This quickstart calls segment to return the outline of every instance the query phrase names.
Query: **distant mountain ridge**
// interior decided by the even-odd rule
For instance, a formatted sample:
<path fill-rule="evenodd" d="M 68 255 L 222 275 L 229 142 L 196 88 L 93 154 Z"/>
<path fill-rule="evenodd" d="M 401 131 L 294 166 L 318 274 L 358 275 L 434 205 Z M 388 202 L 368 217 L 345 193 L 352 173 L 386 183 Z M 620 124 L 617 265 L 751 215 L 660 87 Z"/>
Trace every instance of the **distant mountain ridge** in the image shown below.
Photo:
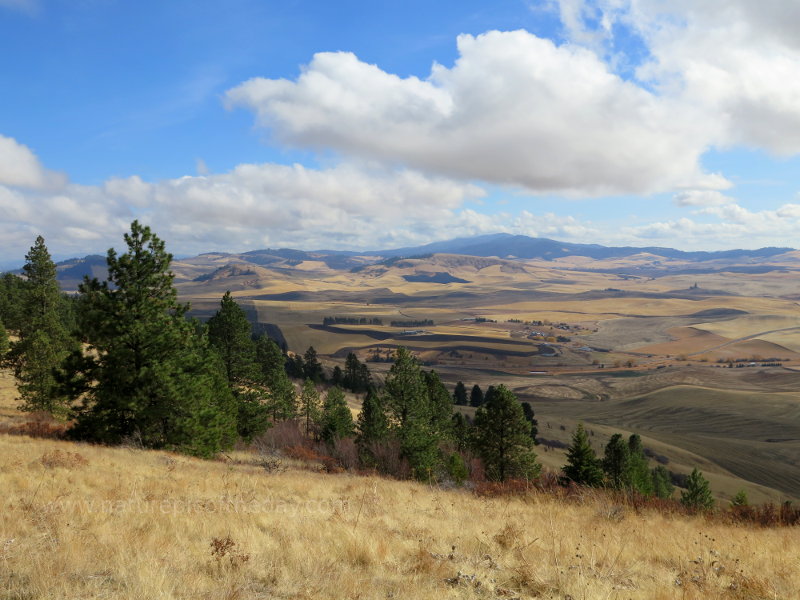
<path fill-rule="evenodd" d="M 618 247 L 578 243 L 563 242 L 547 238 L 536 238 L 528 236 L 497 233 L 430 243 L 425 245 L 388 249 L 362 251 L 321 250 L 307 251 L 286 248 L 254 250 L 238 255 L 255 264 L 268 264 L 279 259 L 300 261 L 307 260 L 321 260 L 333 268 L 343 268 L 353 262 L 352 257 L 408 258 L 422 255 L 439 254 L 450 254 L 485 257 L 532 259 L 538 258 L 548 260 L 570 256 L 582 256 L 599 260 L 613 258 L 621 258 L 646 253 L 672 259 L 681 259 L 690 261 L 733 260 L 751 257 L 763 259 L 796 250 L 789 247 L 767 247 L 754 250 L 740 249 L 717 251 L 684 251 L 671 248 L 654 246 L 644 247 L 624 246 Z"/>
<path fill-rule="evenodd" d="M 720 251 L 685 251 L 661 247 L 612 247 L 595 244 L 587 244 L 562 242 L 546 238 L 535 238 L 527 236 L 498 233 L 466 238 L 461 238 L 419 246 L 362 253 L 366 255 L 377 255 L 386 257 L 436 253 L 459 254 L 482 257 L 495 256 L 502 258 L 514 257 L 524 259 L 540 258 L 547 260 L 569 256 L 583 256 L 595 259 L 621 258 L 646 253 L 657 255 L 665 258 L 695 261 L 722 260 L 734 260 L 748 257 L 764 258 L 790 252 L 793 248 L 768 247 L 755 250 L 740 249 Z"/>
<path fill-rule="evenodd" d="M 288 268 L 306 261 L 320 261 L 332 269 L 348 270 L 365 266 L 383 260 L 445 254 L 508 259 L 532 259 L 551 260 L 572 256 L 578 256 L 598 260 L 623 258 L 644 254 L 650 254 L 667 259 L 682 260 L 690 262 L 725 261 L 760 261 L 795 250 L 787 247 L 767 247 L 754 250 L 740 249 L 717 251 L 685 251 L 657 246 L 643 247 L 624 246 L 618 247 L 557 241 L 552 239 L 499 233 L 430 243 L 418 246 L 358 252 L 354 251 L 326 250 L 309 251 L 287 248 L 254 250 L 241 253 L 211 252 L 180 260 L 192 260 L 203 256 L 227 257 L 269 268 Z M 84 275 L 97 276 L 105 268 L 105 257 L 98 255 L 89 255 L 82 258 L 75 258 L 58 262 L 59 279 L 81 280 Z"/>

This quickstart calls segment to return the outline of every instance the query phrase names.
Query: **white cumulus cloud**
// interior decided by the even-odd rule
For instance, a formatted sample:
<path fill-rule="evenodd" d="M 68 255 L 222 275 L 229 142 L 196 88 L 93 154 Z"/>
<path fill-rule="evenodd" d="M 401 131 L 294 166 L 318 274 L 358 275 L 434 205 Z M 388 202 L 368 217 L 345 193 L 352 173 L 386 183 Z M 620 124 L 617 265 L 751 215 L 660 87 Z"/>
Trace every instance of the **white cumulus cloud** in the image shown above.
<path fill-rule="evenodd" d="M 674 202 L 679 206 L 685 207 L 690 206 L 702 207 L 719 206 L 735 202 L 735 199 L 716 190 L 687 190 L 679 193 L 674 196 Z"/>
<path fill-rule="evenodd" d="M 44 168 L 34 153 L 26 146 L 9 137 L 0 134 L 0 185 L 37 189 L 58 188 L 66 183 L 66 176 L 50 171 Z"/>
<path fill-rule="evenodd" d="M 278 141 L 298 146 L 337 150 L 341 153 L 403 164 L 453 177 L 520 186 L 534 192 L 552 192 L 580 196 L 622 193 L 644 193 L 679 188 L 725 188 L 728 184 L 721 176 L 703 172 L 698 162 L 717 126 L 689 105 L 654 94 L 615 75 L 595 53 L 576 45 L 558 45 L 524 31 L 504 32 L 493 31 L 477 36 L 458 36 L 459 57 L 452 69 L 435 64 L 428 79 L 400 78 L 345 52 L 316 54 L 295 81 L 254 78 L 227 92 L 228 105 L 250 107 Z"/>
<path fill-rule="evenodd" d="M 59 254 L 98 252 L 118 243 L 134 217 L 152 225 L 174 253 L 185 254 L 214 250 L 247 250 L 269 246 L 278 247 L 363 249 L 429 241 L 456 226 L 465 202 L 480 198 L 485 192 L 477 186 L 405 169 L 392 170 L 366 165 L 340 165 L 327 169 L 311 169 L 301 165 L 243 164 L 226 173 L 147 182 L 137 176 L 111 179 L 98 186 L 67 185 L 56 191 L 24 189 L 0 185 L 0 229 L 6 256 L 23 255 L 37 234 L 43 234 L 53 252 Z"/>
<path fill-rule="evenodd" d="M 783 0 L 670 0 L 558 0 L 567 30 L 576 43 L 597 47 L 586 41 L 599 37 L 609 44 L 613 41 L 613 23 L 628 27 L 640 37 L 649 55 L 637 72 L 639 80 L 678 102 L 695 107 L 706 114 L 707 120 L 716 124 L 717 131 L 707 139 L 708 144 L 722 147 L 739 146 L 762 148 L 777 154 L 792 155 L 800 152 L 800 38 L 797 34 L 797 24 L 800 20 L 800 2 Z"/>

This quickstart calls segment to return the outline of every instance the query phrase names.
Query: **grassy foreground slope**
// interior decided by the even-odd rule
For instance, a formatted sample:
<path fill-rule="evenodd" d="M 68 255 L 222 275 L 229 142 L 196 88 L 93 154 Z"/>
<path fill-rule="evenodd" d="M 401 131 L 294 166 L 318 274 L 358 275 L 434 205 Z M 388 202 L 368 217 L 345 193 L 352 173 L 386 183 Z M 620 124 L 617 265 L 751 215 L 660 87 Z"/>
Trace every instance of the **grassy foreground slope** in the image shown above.
<path fill-rule="evenodd" d="M 800 585 L 800 556 L 796 553 L 797 529 L 756 529 L 651 513 L 639 514 L 590 495 L 567 502 L 545 495 L 485 499 L 464 491 L 441 490 L 421 484 L 350 475 L 324 475 L 297 464 L 282 472 L 266 472 L 256 454 L 235 454 L 232 461 L 203 461 L 162 452 L 99 447 L 0 435 L 0 487 L 3 491 L 0 518 L 0 598 L 73 598 L 407 598 L 740 599 L 795 598 Z"/>

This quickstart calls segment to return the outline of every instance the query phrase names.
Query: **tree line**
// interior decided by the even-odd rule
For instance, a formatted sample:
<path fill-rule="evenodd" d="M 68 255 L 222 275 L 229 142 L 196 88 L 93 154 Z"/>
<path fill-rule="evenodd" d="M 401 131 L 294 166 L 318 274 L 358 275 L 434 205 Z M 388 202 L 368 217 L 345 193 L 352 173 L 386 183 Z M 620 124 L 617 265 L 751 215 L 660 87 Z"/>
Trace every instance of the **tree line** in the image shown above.
<path fill-rule="evenodd" d="M 70 437 L 110 445 L 133 440 L 144 447 L 173 449 L 206 458 L 231 447 L 238 440 L 251 441 L 277 422 L 293 420 L 304 424 L 305 433 L 334 447 L 338 440 L 353 439 L 363 465 L 387 472 L 407 472 L 418 479 L 439 478 L 449 473 L 460 479 L 466 469 L 463 453 L 470 451 L 483 459 L 492 478 L 531 477 L 538 473 L 530 425 L 513 393 L 500 385 L 478 412 L 472 425 L 453 409 L 453 398 L 434 371 L 425 371 L 411 353 L 401 347 L 381 388 L 375 385 L 367 367 L 351 352 L 343 368 L 334 369 L 323 401 L 317 387 L 329 381 L 313 347 L 289 360 L 275 343 L 264 335 L 254 340 L 246 315 L 228 291 L 222 298 L 219 309 L 205 324 L 187 317 L 189 305 L 179 302 L 169 267 L 172 257 L 151 229 L 134 221 L 125 237 L 126 252 L 107 251 L 108 279 L 85 278 L 72 299 L 60 293 L 54 264 L 40 236 L 26 257 L 24 278 L 4 277 L 0 317 L 18 334 L 2 360 L 15 371 L 24 410 L 45 411 L 71 421 Z M 354 422 L 343 389 L 365 394 L 358 422 Z M 304 381 L 299 397 L 290 378 L 293 374 Z"/>
<path fill-rule="evenodd" d="M 593 487 L 602 487 L 665 499 L 671 498 L 674 491 L 670 472 L 661 464 L 650 470 L 641 438 L 638 434 L 633 434 L 626 441 L 622 434 L 616 433 L 612 435 L 605 447 L 602 458 L 598 457 L 591 445 L 585 428 L 580 423 L 573 434 L 571 443 L 567 450 L 567 464 L 562 468 L 566 482 Z M 680 502 L 689 509 L 698 510 L 710 510 L 715 503 L 709 482 L 696 467 L 685 481 L 685 490 L 681 492 Z M 740 491 L 732 501 L 732 505 L 739 506 L 748 504 L 745 491 Z"/>
<path fill-rule="evenodd" d="M 323 325 L 326 326 L 338 324 L 365 325 L 375 325 L 379 326 L 383 324 L 382 319 L 375 317 L 355 317 L 333 316 L 327 316 L 323 318 Z"/>
<path fill-rule="evenodd" d="M 522 403 L 503 385 L 491 386 L 484 392 L 476 383 L 469 393 L 461 381 L 450 394 L 435 371 L 426 371 L 408 349 L 397 348 L 384 383 L 377 385 L 365 363 L 349 352 L 343 369 L 336 365 L 329 379 L 313 347 L 290 358 L 267 335 L 254 339 L 250 322 L 229 291 L 222 297 L 219 309 L 205 324 L 187 317 L 189 306 L 178 301 L 169 266 L 172 259 L 163 242 L 147 227 L 134 221 L 125 237 L 126 253 L 107 252 L 108 279 L 85 278 L 76 297 L 61 294 L 56 279 L 56 269 L 42 238 L 38 237 L 26 257 L 22 278 L 7 274 L 0 279 L 0 353 L 17 378 L 22 410 L 47 412 L 72 421 L 70 437 L 114 445 L 133 439 L 144 447 L 173 449 L 206 458 L 231 447 L 238 440 L 250 442 L 278 422 L 297 421 L 306 437 L 324 443 L 333 453 L 342 440 L 351 440 L 357 449 L 359 466 L 425 480 L 465 480 L 478 458 L 488 480 L 536 478 L 541 469 L 534 452 L 538 426 L 530 403 Z M 568 449 L 563 482 L 620 489 L 667 499 L 674 493 L 669 472 L 661 465 L 650 470 L 639 436 L 612 435 L 601 459 L 595 455 L 582 424 L 578 426 Z M 688 478 L 682 501 L 689 506 L 706 509 L 714 503 L 706 480 L 696 469 Z M 344 390 L 365 395 L 357 421 L 353 420 Z M 469 405 L 476 408 L 472 421 L 453 407 Z M 299 395 L 290 377 L 303 380 Z M 7 329 L 16 333 L 16 340 L 9 343 Z M 323 396 L 319 388 L 329 385 Z"/>

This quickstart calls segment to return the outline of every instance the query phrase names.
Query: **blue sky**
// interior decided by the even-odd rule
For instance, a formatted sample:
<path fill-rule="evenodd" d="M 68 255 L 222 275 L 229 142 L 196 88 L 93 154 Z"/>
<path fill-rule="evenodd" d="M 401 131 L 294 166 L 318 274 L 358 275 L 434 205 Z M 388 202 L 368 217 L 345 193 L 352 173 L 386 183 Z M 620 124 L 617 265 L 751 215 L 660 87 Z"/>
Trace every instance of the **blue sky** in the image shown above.
<path fill-rule="evenodd" d="M 0 0 L 0 263 L 18 262 L 40 232 L 56 257 L 80 255 L 117 245 L 132 218 L 150 223 L 176 254 L 271 247 L 371 249 L 503 231 L 588 243 L 671 246 L 690 250 L 795 245 L 800 228 L 800 43 L 790 24 L 800 20 L 800 9 L 780 0 L 673 0 L 518 0 L 439 2 L 338 2 L 229 0 L 225 1 Z"/>

